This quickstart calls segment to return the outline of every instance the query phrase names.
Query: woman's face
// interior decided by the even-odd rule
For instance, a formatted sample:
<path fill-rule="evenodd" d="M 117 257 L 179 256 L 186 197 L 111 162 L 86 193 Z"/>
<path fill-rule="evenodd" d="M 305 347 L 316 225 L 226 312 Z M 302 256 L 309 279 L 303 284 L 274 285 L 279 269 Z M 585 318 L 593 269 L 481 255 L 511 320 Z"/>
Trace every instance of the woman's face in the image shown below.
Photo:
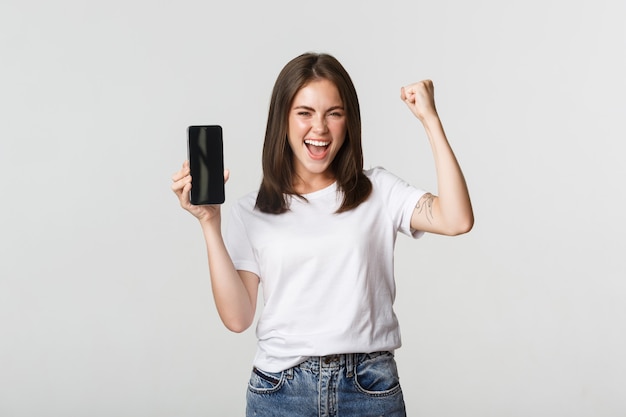
<path fill-rule="evenodd" d="M 312 80 L 303 86 L 295 96 L 289 113 L 288 124 L 288 141 L 294 155 L 294 163 L 295 173 L 298 178 L 306 183 L 317 180 L 334 179 L 334 175 L 330 168 L 332 162 L 344 142 L 346 134 L 346 118 L 342 100 L 336 86 L 330 81 L 326 79 Z"/>

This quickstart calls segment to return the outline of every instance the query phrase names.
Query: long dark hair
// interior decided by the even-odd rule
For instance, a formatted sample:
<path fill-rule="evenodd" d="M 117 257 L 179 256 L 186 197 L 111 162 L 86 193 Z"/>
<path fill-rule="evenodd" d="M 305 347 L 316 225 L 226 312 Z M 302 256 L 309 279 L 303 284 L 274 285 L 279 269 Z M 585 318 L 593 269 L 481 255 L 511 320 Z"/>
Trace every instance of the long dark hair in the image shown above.
<path fill-rule="evenodd" d="M 306 53 L 291 60 L 281 71 L 274 86 L 271 98 L 262 157 L 263 178 L 256 201 L 256 207 L 263 212 L 277 214 L 283 213 L 289 210 L 289 194 L 304 198 L 296 192 L 293 186 L 294 171 L 293 154 L 287 139 L 288 129 L 288 116 L 294 97 L 300 89 L 313 80 L 325 79 L 331 81 L 337 88 L 342 99 L 346 117 L 346 137 L 344 143 L 332 162 L 331 167 L 335 176 L 339 190 L 343 192 L 343 201 L 337 212 L 341 213 L 353 209 L 367 199 L 372 189 L 372 184 L 363 172 L 363 154 L 361 140 L 361 122 L 359 102 L 355 88 L 347 72 L 336 58 L 328 54 Z"/>

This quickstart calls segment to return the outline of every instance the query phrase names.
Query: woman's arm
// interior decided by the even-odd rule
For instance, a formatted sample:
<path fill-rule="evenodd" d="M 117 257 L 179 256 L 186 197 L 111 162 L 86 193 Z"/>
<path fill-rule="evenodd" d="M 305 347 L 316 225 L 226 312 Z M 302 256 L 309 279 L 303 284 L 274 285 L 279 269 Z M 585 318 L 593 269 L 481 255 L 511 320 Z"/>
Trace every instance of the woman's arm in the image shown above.
<path fill-rule="evenodd" d="M 192 205 L 189 200 L 189 193 L 192 179 L 190 175 L 188 162 L 186 161 L 180 171 L 173 175 L 173 182 L 172 189 L 179 199 L 181 206 L 197 218 L 201 225 L 206 244 L 213 295 L 218 312 L 225 326 L 230 330 L 236 332 L 243 332 L 253 323 L 256 307 L 259 279 L 256 275 L 250 272 L 236 270 L 224 243 L 221 231 L 221 210 L 219 205 Z M 228 178 L 228 171 L 225 171 L 225 182 Z"/>
<path fill-rule="evenodd" d="M 411 220 L 411 228 L 418 230 L 445 235 L 456 235 L 466 233 L 473 227 L 474 220 L 472 207 L 466 183 L 461 169 L 449 144 L 435 106 L 434 95 L 434 87 L 432 81 L 426 80 L 401 88 L 401 98 L 423 125 L 429 140 L 434 156 L 438 185 L 438 195 L 426 194 L 419 201 L 413 213 Z"/>

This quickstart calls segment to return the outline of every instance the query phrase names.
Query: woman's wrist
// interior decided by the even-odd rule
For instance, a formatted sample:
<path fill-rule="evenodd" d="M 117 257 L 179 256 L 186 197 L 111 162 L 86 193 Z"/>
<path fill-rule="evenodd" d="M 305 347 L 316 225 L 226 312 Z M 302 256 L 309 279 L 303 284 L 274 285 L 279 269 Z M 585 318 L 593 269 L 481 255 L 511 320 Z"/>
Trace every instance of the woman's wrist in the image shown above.
<path fill-rule="evenodd" d="M 206 215 L 198 219 L 199 222 L 203 230 L 208 231 L 217 230 L 221 230 L 221 217 L 220 213 L 212 215 Z"/>

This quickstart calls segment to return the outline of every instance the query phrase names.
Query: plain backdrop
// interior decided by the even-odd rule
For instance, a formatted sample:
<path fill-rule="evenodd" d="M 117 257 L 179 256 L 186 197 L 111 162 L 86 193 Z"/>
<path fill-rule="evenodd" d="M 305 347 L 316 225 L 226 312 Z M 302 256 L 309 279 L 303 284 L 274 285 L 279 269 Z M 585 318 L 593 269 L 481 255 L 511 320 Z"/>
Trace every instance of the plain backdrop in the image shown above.
<path fill-rule="evenodd" d="M 357 88 L 362 108 L 366 167 L 381 165 L 417 186 L 437 192 L 432 155 L 422 127 L 399 98 L 401 86 L 429 77 L 434 81 L 439 112 L 469 185 L 477 221 L 472 233 L 454 238 L 428 235 L 416 242 L 400 235 L 396 248 L 397 311 L 404 339 L 397 355 L 409 416 L 434 417 L 614 417 L 626 415 L 626 301 L 624 155 L 626 103 L 626 3 L 618 0 L 432 1 L 118 1 L 1 1 L 0 6 L 0 166 L 2 201 L 0 208 L 0 417 L 137 416 L 241 416 L 255 345 L 254 329 L 235 335 L 223 328 L 213 304 L 203 239 L 197 221 L 181 209 L 170 188 L 172 175 L 186 158 L 186 126 L 193 124 L 221 124 L 224 130 L 226 166 L 232 170 L 224 209 L 261 182 L 260 157 L 270 93 L 277 74 L 290 59 L 306 51 L 331 52 L 345 65 Z"/>

